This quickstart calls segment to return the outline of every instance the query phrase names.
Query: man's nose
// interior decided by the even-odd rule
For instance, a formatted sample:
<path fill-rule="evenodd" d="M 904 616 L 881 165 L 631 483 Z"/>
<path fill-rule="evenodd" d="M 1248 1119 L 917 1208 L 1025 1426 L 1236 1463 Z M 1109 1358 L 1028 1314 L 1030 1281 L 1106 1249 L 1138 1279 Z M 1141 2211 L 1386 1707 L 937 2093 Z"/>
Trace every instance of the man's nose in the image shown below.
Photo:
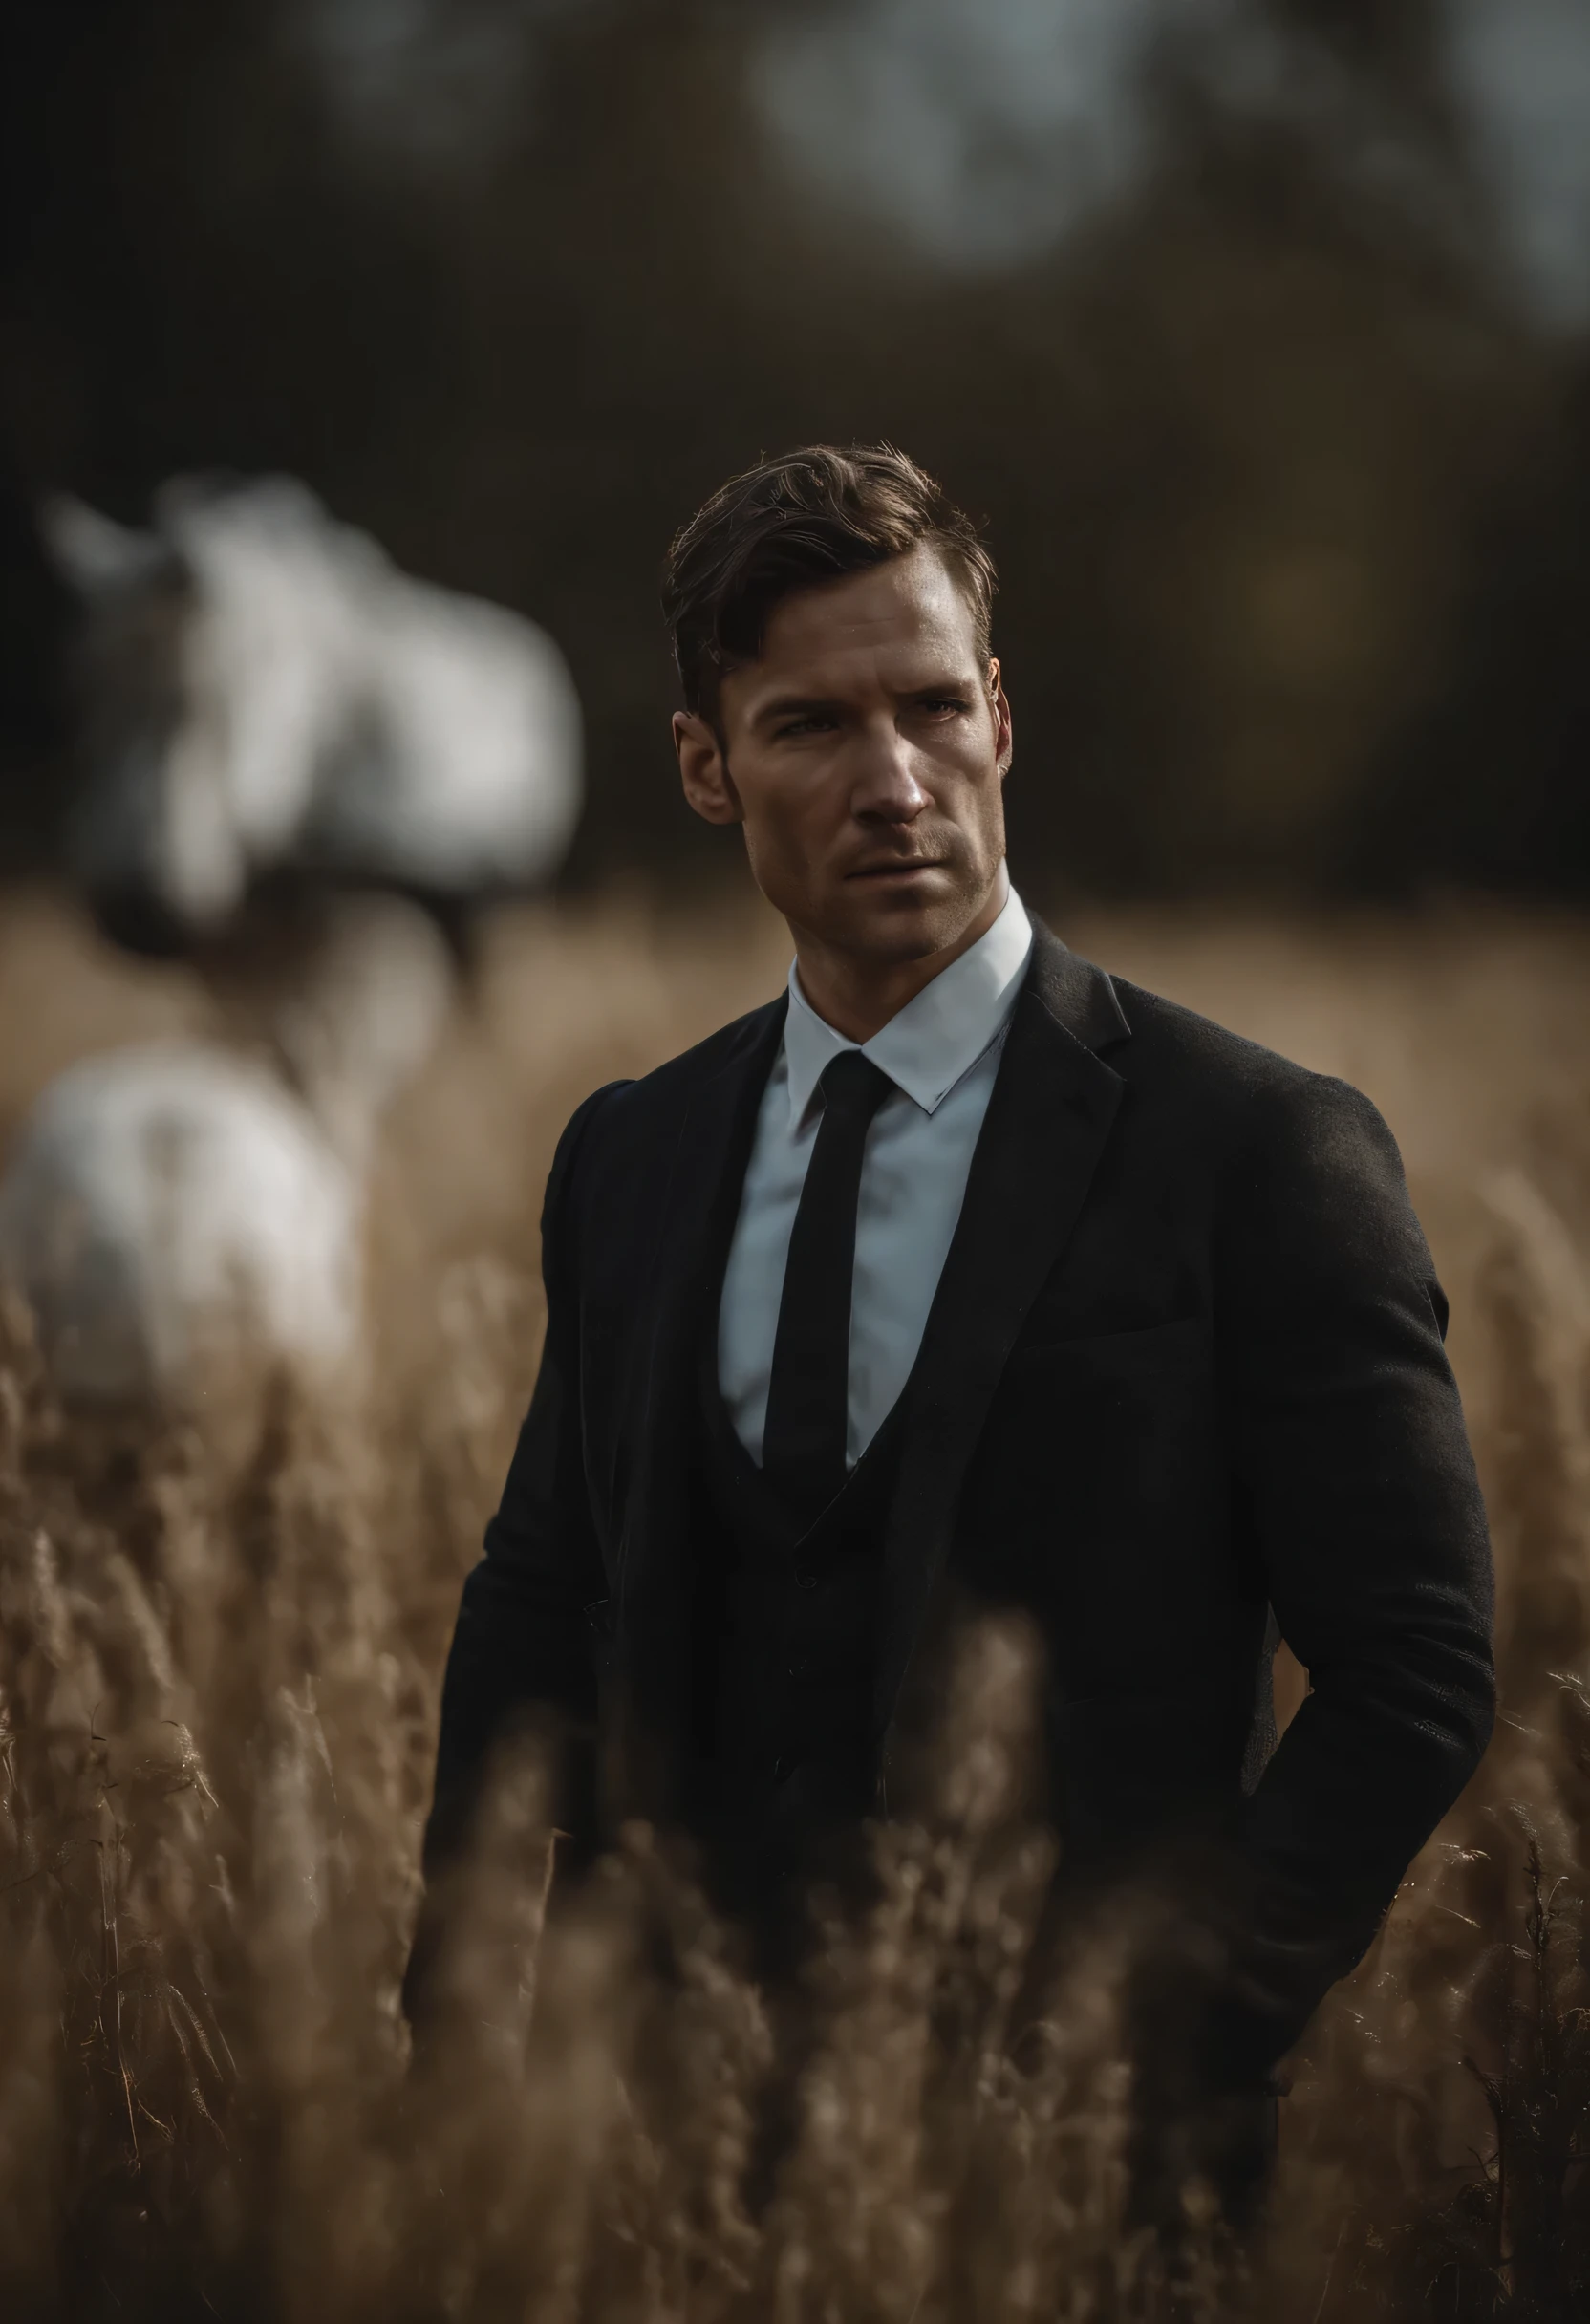
<path fill-rule="evenodd" d="M 852 810 L 858 818 L 901 823 L 913 822 L 930 804 L 930 795 L 916 775 L 914 751 L 892 721 L 869 728 L 862 742 L 861 759 L 852 791 Z"/>

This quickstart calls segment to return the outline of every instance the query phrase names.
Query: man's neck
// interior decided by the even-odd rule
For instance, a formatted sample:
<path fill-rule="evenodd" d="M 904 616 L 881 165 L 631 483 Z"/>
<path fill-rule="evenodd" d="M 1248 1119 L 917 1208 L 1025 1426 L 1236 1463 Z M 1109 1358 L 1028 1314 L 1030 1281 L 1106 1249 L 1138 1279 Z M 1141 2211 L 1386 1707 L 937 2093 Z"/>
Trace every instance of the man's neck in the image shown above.
<path fill-rule="evenodd" d="M 813 1011 L 844 1038 L 861 1044 L 872 1037 L 935 979 L 981 939 L 1002 912 L 1011 891 L 1003 870 L 987 900 L 955 942 L 928 956 L 898 961 L 879 960 L 835 950 L 792 928 L 801 991 Z"/>

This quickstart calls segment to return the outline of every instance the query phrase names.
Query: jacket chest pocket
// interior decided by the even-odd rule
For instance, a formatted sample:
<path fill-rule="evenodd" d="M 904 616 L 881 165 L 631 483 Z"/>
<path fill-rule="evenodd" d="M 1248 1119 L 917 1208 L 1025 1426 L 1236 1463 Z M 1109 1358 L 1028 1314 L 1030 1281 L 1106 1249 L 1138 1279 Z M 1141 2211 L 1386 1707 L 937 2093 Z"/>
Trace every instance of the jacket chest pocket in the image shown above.
<path fill-rule="evenodd" d="M 1144 1575 L 1205 1530 L 1222 1501 L 1224 1462 L 1212 1335 L 1206 1320 L 1192 1317 L 1138 1330 L 1021 1344 L 1008 1360 L 993 1402 L 962 1501 L 962 1532 L 978 1543 L 979 1555 L 1002 1573 L 1026 1569 L 1034 1559 L 1051 1571 L 1057 1560 L 1115 1562 Z"/>
<path fill-rule="evenodd" d="M 1092 1476 L 1125 1507 L 1159 1499 L 1214 1457 L 1217 1436 L 1213 1341 L 1206 1321 L 1198 1317 L 1132 1331 L 1020 1345 L 1007 1364 L 995 1407 L 1008 1424 L 1007 1451 L 1013 1457 L 1022 1443 L 1026 1463 L 1042 1458 L 1045 1444 L 1064 1462 L 1074 1492 Z"/>
<path fill-rule="evenodd" d="M 1137 1329 L 1102 1334 L 1020 1340 L 1006 1364 L 1006 1381 L 1040 1377 L 1059 1385 L 1067 1381 L 1080 1389 L 1157 1377 L 1192 1379 L 1213 1370 L 1213 1341 L 1207 1318 L 1193 1316 Z"/>

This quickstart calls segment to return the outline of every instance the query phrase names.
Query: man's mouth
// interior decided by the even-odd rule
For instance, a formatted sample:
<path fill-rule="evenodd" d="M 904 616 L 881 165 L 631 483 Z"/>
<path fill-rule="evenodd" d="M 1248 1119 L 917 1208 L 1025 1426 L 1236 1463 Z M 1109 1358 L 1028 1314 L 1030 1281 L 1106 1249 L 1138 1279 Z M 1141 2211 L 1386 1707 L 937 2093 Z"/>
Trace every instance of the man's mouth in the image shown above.
<path fill-rule="evenodd" d="M 905 880 L 929 871 L 943 868 L 941 859 L 891 859 L 858 868 L 847 876 L 852 880 L 868 880 L 886 884 Z"/>

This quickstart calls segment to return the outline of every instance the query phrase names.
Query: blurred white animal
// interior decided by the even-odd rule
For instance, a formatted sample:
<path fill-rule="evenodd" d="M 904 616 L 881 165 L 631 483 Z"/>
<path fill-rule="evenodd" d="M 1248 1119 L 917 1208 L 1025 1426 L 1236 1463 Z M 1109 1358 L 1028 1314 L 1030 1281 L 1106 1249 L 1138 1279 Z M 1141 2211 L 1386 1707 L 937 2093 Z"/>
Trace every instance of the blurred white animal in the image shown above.
<path fill-rule="evenodd" d="M 529 884 L 553 872 L 566 851 L 581 804 L 581 716 L 564 657 L 543 631 L 512 613 L 404 577 L 371 539 L 333 521 L 303 485 L 285 478 L 226 486 L 177 479 L 158 493 L 153 531 L 128 530 L 70 497 L 49 502 L 40 517 L 48 548 L 85 609 L 78 683 L 84 781 L 71 841 L 72 870 L 109 934 L 143 949 L 176 950 L 225 926 L 257 875 L 285 868 L 389 884 L 448 902 Z"/>
<path fill-rule="evenodd" d="M 178 481 L 159 493 L 154 530 L 135 533 L 66 498 L 44 511 L 45 535 L 86 609 L 78 673 L 84 781 L 74 826 L 70 869 L 108 934 L 140 949 L 194 953 L 244 1054 L 217 1043 L 159 1044 L 83 1061 L 46 1090 L 21 1129 L 0 1184 L 0 1268 L 32 1306 L 56 1384 L 69 1405 L 126 1409 L 257 1409 L 246 1386 L 284 1367 L 318 1387 L 356 1385 L 363 1352 L 363 1228 L 372 1143 L 382 1109 L 424 1062 L 450 1006 L 453 971 L 436 921 L 392 889 L 459 907 L 541 878 L 561 861 L 580 805 L 580 716 L 569 674 L 550 639 L 519 616 L 405 579 L 366 537 L 334 523 L 300 484 L 275 479 L 228 488 Z M 311 876 L 269 891 L 264 911 L 245 911 L 257 879 L 284 872 Z"/>
<path fill-rule="evenodd" d="M 56 1388 L 75 1407 L 190 1402 L 261 1355 L 312 1376 L 333 1374 L 354 1355 L 357 1340 L 358 1186 L 298 1102 L 266 1070 L 217 1047 L 174 1043 L 133 1047 L 82 1061 L 51 1084 L 25 1125 L 0 1192 L 0 1268 L 29 1301 Z"/>
<path fill-rule="evenodd" d="M 313 1390 L 356 1388 L 362 1358 L 364 1211 L 370 1145 L 381 1109 L 423 1062 L 449 1004 L 451 974 L 444 944 L 428 916 L 396 898 L 352 899 L 279 999 L 277 1051 L 297 1087 L 266 1064 L 210 1043 L 179 1040 L 135 1046 L 80 1061 L 51 1083 L 23 1123 L 0 1185 L 0 1272 L 29 1302 L 57 1390 L 75 1409 L 201 1411 L 213 1402 L 229 1424 L 249 1408 L 261 1377 L 286 1369 Z"/>

